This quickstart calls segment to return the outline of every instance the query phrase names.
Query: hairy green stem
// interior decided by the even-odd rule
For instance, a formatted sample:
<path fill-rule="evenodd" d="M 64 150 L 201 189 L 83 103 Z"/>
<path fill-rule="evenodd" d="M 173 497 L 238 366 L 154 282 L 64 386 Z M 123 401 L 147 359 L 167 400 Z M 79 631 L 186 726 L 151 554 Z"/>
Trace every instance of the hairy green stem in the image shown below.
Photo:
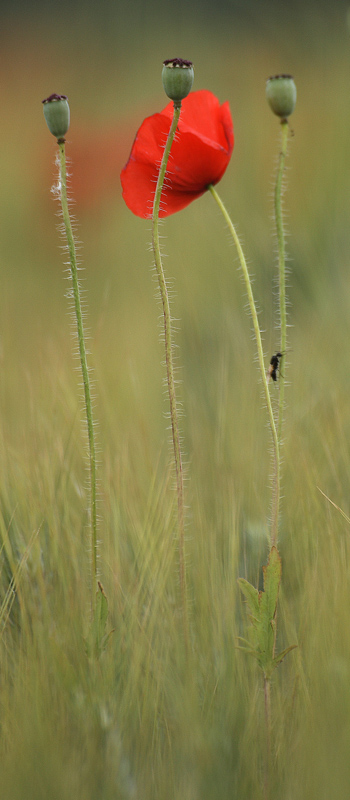
<path fill-rule="evenodd" d="M 60 161 L 60 199 L 64 225 L 68 247 L 74 302 L 82 376 L 83 380 L 85 408 L 88 435 L 89 455 L 90 501 L 91 559 L 91 605 L 93 613 L 95 607 L 97 584 L 97 546 L 96 471 L 96 455 L 90 383 L 86 352 L 83 322 L 78 275 L 76 248 L 69 212 L 67 196 L 67 184 L 65 150 L 65 144 L 62 140 L 58 141 Z"/>
<path fill-rule="evenodd" d="M 187 650 L 189 642 L 186 573 L 185 554 L 185 524 L 184 501 L 184 479 L 180 440 L 174 373 L 171 317 L 168 292 L 161 257 L 159 238 L 159 214 L 162 191 L 169 157 L 181 111 L 181 102 L 174 103 L 174 111 L 171 125 L 163 154 L 156 187 L 153 207 L 152 222 L 152 244 L 161 298 L 163 314 L 165 347 L 165 356 L 172 436 L 176 478 L 178 527 L 179 567 L 179 576 L 185 644 Z"/>
<path fill-rule="evenodd" d="M 287 151 L 288 129 L 288 122 L 285 118 L 281 123 L 281 146 L 275 187 L 274 202 L 275 217 L 278 247 L 279 300 L 280 326 L 280 352 L 285 355 L 287 340 L 286 287 L 285 258 L 285 237 L 283 223 L 282 198 L 284 168 Z M 281 443 L 283 421 L 285 377 L 285 364 L 284 362 L 283 373 L 279 373 L 279 396 L 278 419 L 278 441 Z"/>
<path fill-rule="evenodd" d="M 241 244 L 231 219 L 221 199 L 211 184 L 208 188 L 218 205 L 228 226 L 236 248 L 245 283 L 253 325 L 258 355 L 258 360 L 265 398 L 271 432 L 273 448 L 274 472 L 272 506 L 271 529 L 270 540 L 271 538 L 271 547 L 276 544 L 278 531 L 278 520 L 280 496 L 280 467 L 279 444 L 278 438 L 267 379 L 261 335 L 257 312 L 253 294 L 251 280 Z"/>

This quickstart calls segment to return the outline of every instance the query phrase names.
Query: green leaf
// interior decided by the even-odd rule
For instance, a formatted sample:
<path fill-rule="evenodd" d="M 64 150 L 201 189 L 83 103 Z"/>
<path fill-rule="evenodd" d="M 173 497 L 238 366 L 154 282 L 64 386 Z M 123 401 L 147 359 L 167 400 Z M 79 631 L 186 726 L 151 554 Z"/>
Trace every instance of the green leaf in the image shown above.
<path fill-rule="evenodd" d="M 279 653 L 273 660 L 273 665 L 274 667 L 278 666 L 289 652 L 298 647 L 298 645 L 291 645 Z"/>
<path fill-rule="evenodd" d="M 246 639 L 243 637 L 238 636 L 237 639 L 237 641 L 243 642 L 244 644 L 248 646 L 248 648 L 251 648 L 252 644 L 250 640 Z"/>
<path fill-rule="evenodd" d="M 294 646 L 289 647 L 276 657 L 274 655 L 276 636 L 276 614 L 278 597 L 282 571 L 281 560 L 277 548 L 273 546 L 270 552 L 267 565 L 263 567 L 264 590 L 260 592 L 244 579 L 238 579 L 239 586 L 248 604 L 252 626 L 251 631 L 251 641 L 242 639 L 243 645 L 239 647 L 256 658 L 266 677 L 270 676 L 274 668 L 282 661 L 285 656 Z"/>
<path fill-rule="evenodd" d="M 245 646 L 237 645 L 237 649 L 238 649 L 247 653 L 248 654 L 252 655 L 254 657 L 259 661 L 260 657 L 258 651 L 257 651 Z"/>
<path fill-rule="evenodd" d="M 256 657 L 257 659 L 259 656 L 259 654 L 255 647 L 255 643 L 250 640 L 246 639 L 242 637 L 237 637 L 237 641 L 242 643 L 243 644 L 238 644 L 236 645 L 237 649 L 245 650 L 245 651 L 250 653 Z"/>
<path fill-rule="evenodd" d="M 261 594 L 260 601 L 260 609 L 259 628 L 258 633 L 259 637 L 260 651 L 264 654 L 263 661 L 266 669 L 270 663 L 271 665 L 274 655 L 274 651 L 276 635 L 276 625 L 275 620 L 279 588 L 281 577 L 281 561 L 276 547 L 273 547 L 270 552 L 268 564 L 263 567 L 264 585 L 264 590 Z"/>
<path fill-rule="evenodd" d="M 257 589 L 251 584 L 243 578 L 238 578 L 238 584 L 247 602 L 252 615 L 254 619 L 258 618 L 259 614 L 259 593 Z"/>

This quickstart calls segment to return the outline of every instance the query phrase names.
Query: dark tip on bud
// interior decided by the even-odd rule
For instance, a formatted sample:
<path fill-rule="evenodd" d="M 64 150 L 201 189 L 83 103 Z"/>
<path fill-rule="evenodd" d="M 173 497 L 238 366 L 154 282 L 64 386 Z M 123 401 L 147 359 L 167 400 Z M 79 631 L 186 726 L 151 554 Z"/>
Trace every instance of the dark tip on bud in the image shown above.
<path fill-rule="evenodd" d="M 47 98 L 43 100 L 42 101 L 43 104 L 55 101 L 64 100 L 68 100 L 68 97 L 64 95 L 59 95 L 55 93 L 53 93 Z"/>
<path fill-rule="evenodd" d="M 170 59 L 166 60 L 163 62 L 163 66 L 170 66 L 171 68 L 180 67 L 180 68 L 185 67 L 189 68 L 193 67 L 193 63 L 190 61 L 179 58 L 173 58 L 175 59 Z"/>
<path fill-rule="evenodd" d="M 267 81 L 271 81 L 283 79 L 287 79 L 294 80 L 292 75 L 288 74 L 277 74 L 273 76 L 270 76 L 267 80 Z"/>
<path fill-rule="evenodd" d="M 68 130 L 70 122 L 70 111 L 67 96 L 54 93 L 42 101 L 44 114 L 47 125 L 51 133 L 59 140 L 64 140 L 64 137 Z"/>
<path fill-rule="evenodd" d="M 192 62 L 179 58 L 165 60 L 163 63 L 162 80 L 164 89 L 168 97 L 176 103 L 180 103 L 190 93 L 194 79 L 194 70 Z"/>
<path fill-rule="evenodd" d="M 292 75 L 286 74 L 280 74 L 268 78 L 266 85 L 266 96 L 269 104 L 273 112 L 282 119 L 287 119 L 294 110 L 297 97 L 297 89 Z"/>

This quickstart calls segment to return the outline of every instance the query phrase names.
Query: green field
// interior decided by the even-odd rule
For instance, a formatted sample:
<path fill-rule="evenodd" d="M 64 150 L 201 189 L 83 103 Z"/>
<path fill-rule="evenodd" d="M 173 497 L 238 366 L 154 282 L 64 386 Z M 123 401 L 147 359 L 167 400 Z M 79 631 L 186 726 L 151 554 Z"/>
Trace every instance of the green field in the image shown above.
<path fill-rule="evenodd" d="M 261 587 L 261 567 L 267 561 L 271 462 L 270 439 L 244 287 L 227 230 L 209 193 L 162 223 L 166 273 L 173 288 L 172 313 L 177 322 L 176 345 L 186 481 L 186 549 L 191 647 L 186 657 L 179 611 L 175 499 L 156 285 L 152 264 L 150 222 L 134 217 L 123 204 L 118 176 L 141 120 L 166 106 L 160 79 L 162 60 L 177 55 L 194 60 L 196 89 L 207 88 L 230 104 L 235 130 L 234 154 L 219 189 L 239 232 L 254 281 L 267 364 L 279 345 L 276 324 L 276 262 L 272 194 L 279 147 L 279 126 L 265 100 L 265 79 L 273 73 L 292 72 L 299 91 L 291 126 L 284 205 L 289 261 L 289 343 L 284 365 L 287 383 L 283 460 L 283 495 L 279 542 L 283 571 L 278 616 L 278 648 L 299 645 L 274 672 L 271 686 L 273 770 L 269 796 L 274 800 L 348 800 L 350 776 L 350 350 L 350 209 L 349 108 L 350 38 L 345 7 L 326 15 L 321 4 L 297 10 L 294 18 L 282 5 L 238 13 L 230 4 L 220 20 L 196 7 L 175 23 L 170 5 L 116 9 L 106 2 L 100 9 L 54 10 L 53 18 L 24 10 L 6 18 L 0 57 L 2 80 L 2 144 L 0 152 L 0 253 L 2 272 L 0 304 L 0 633 L 0 799 L 23 800 L 263 800 L 266 739 L 263 686 L 258 666 L 235 646 L 246 628 L 246 610 L 236 582 L 240 576 Z M 67 145 L 82 266 L 98 446 L 100 577 L 109 602 L 108 630 L 115 629 L 101 659 L 87 658 L 84 640 L 89 630 L 90 581 L 86 448 L 80 374 L 63 266 L 68 254 L 60 249 L 58 207 L 49 192 L 55 177 L 55 142 L 46 129 L 40 101 L 53 91 L 69 95 L 72 119 Z M 270 389 L 277 403 L 278 383 Z"/>

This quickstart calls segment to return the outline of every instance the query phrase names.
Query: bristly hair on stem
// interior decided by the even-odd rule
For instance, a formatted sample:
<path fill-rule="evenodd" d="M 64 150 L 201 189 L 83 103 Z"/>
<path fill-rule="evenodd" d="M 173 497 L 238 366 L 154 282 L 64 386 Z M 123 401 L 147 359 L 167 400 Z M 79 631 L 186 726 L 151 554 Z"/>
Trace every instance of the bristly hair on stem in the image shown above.
<path fill-rule="evenodd" d="M 286 287 L 286 259 L 285 236 L 282 199 L 283 191 L 283 183 L 285 168 L 285 162 L 287 153 L 288 133 L 288 120 L 282 120 L 281 125 L 281 142 L 276 179 L 274 195 L 274 211 L 278 251 L 278 269 L 279 309 L 280 345 L 280 352 L 285 354 L 287 349 L 287 310 Z M 283 422 L 285 377 L 285 372 L 286 366 L 279 375 L 279 396 L 278 419 L 278 435 L 279 443 L 281 443 Z"/>
<path fill-rule="evenodd" d="M 272 510 L 270 536 L 271 547 L 274 546 L 277 540 L 278 526 L 278 514 L 280 498 L 280 453 L 277 429 L 268 385 L 262 339 L 257 310 L 252 288 L 252 282 L 242 247 L 238 236 L 229 214 L 214 186 L 210 185 L 208 188 L 217 204 L 227 224 L 234 243 L 236 248 L 248 298 L 249 309 L 253 325 L 254 334 L 257 350 L 257 354 L 260 373 L 263 386 L 264 398 L 267 410 L 272 442 L 273 458 L 273 473 Z"/>
<path fill-rule="evenodd" d="M 184 475 L 179 427 L 177 402 L 176 397 L 176 386 L 173 357 L 173 336 L 168 289 L 163 268 L 160 248 L 159 225 L 159 215 L 162 191 L 164 183 L 169 156 L 181 111 L 181 101 L 174 101 L 174 113 L 164 150 L 157 181 L 153 206 L 152 223 L 152 245 L 162 304 L 164 332 L 165 354 L 167 384 L 169 399 L 172 437 L 176 480 L 179 563 L 179 577 L 184 638 L 187 654 L 189 649 L 188 606 L 185 554 L 185 514 L 184 491 Z"/>
<path fill-rule="evenodd" d="M 91 609 L 93 617 L 95 610 L 98 573 L 97 508 L 96 452 L 93 415 L 92 408 L 91 385 L 87 360 L 81 298 L 81 292 L 78 275 L 77 249 L 69 211 L 67 191 L 67 177 L 65 147 L 65 142 L 58 140 L 59 152 L 59 179 L 54 191 L 60 202 L 63 220 L 63 224 L 69 255 L 69 264 L 72 287 L 72 295 L 78 341 L 78 345 L 83 385 L 85 411 L 88 439 L 89 483 L 89 491 L 90 495 L 89 506 L 90 541 L 91 553 Z"/>

